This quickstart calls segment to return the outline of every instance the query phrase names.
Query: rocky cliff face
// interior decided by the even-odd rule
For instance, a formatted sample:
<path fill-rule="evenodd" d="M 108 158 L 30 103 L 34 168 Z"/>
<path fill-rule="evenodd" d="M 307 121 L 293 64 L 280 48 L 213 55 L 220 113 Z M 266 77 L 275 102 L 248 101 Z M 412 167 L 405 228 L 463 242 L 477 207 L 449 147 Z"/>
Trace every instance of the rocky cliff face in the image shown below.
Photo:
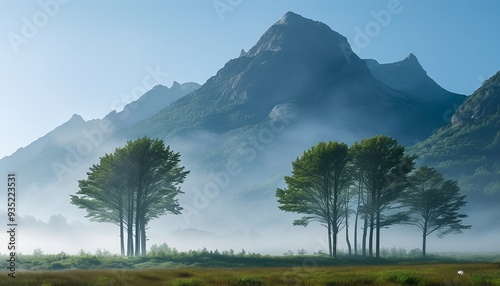
<path fill-rule="evenodd" d="M 462 124 L 472 124 L 484 121 L 488 117 L 500 113 L 500 71 L 497 74 L 483 83 L 483 85 L 468 98 L 463 105 L 461 105 L 452 117 L 452 126 L 459 126 Z"/>

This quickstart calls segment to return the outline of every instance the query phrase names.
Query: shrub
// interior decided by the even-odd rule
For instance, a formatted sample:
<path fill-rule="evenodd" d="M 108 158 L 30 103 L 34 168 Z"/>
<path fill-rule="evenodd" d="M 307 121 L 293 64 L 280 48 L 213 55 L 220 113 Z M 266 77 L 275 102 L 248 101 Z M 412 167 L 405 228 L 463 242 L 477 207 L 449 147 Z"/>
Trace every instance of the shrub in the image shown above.
<path fill-rule="evenodd" d="M 69 268 L 67 267 L 61 263 L 57 262 L 54 262 L 50 264 L 50 269 L 53 270 L 59 270 Z"/>
<path fill-rule="evenodd" d="M 105 286 L 110 285 L 110 282 L 108 277 L 101 275 L 94 281 L 92 285 L 95 286 Z"/>
<path fill-rule="evenodd" d="M 474 274 L 471 276 L 469 281 L 473 283 L 472 284 L 476 286 L 484 286 L 495 285 L 492 281 L 492 277 L 486 274 L 479 273 L 481 274 Z"/>
<path fill-rule="evenodd" d="M 397 283 L 401 285 L 416 285 L 420 282 L 421 278 L 421 277 L 415 274 L 414 272 L 406 270 L 394 270 L 396 271 L 392 271 L 384 272 L 382 276 L 385 281 L 393 283 Z"/>
<path fill-rule="evenodd" d="M 249 277 L 244 277 L 242 278 L 238 278 L 236 279 L 231 281 L 230 284 L 232 286 L 259 286 L 263 285 L 263 281 L 260 279 Z"/>
<path fill-rule="evenodd" d="M 204 284 L 204 283 L 202 280 L 193 278 L 187 278 L 189 279 L 182 278 L 184 279 L 178 279 L 173 281 L 173 285 L 176 286 L 200 286 Z"/>
<path fill-rule="evenodd" d="M 176 276 L 180 278 L 188 278 L 193 277 L 193 274 L 192 274 L 188 272 L 182 271 L 177 273 L 176 272 Z"/>

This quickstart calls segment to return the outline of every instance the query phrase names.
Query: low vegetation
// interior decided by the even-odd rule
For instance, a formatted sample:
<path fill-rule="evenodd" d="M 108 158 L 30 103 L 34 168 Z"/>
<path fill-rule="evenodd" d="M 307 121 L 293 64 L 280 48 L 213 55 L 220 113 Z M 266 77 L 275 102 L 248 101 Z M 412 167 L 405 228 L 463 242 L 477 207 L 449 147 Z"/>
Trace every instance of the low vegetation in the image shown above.
<path fill-rule="evenodd" d="M 443 256 L 430 255 L 423 258 L 419 249 L 407 251 L 403 248 L 381 248 L 382 258 L 350 257 L 340 251 L 337 259 L 330 259 L 326 253 L 307 254 L 305 250 L 288 251 L 281 256 L 260 255 L 242 250 L 238 253 L 232 250 L 219 252 L 205 249 L 180 252 L 165 244 L 152 246 L 147 256 L 135 257 L 126 257 L 99 250 L 92 254 L 81 251 L 79 255 L 57 254 L 45 254 L 38 248 L 30 255 L 20 255 L 15 281 L 17 285 L 163 285 L 183 286 L 202 285 L 238 286 L 265 285 L 444 285 L 500 285 L 500 255 L 481 256 L 463 255 L 458 254 Z M 12 278 L 8 278 L 5 272 L 0 279 L 0 285 L 12 285 Z M 463 275 L 457 274 L 460 270 L 464 271 Z"/>
<path fill-rule="evenodd" d="M 500 285 L 500 263 L 436 263 L 429 261 L 425 263 L 419 263 L 408 261 L 393 262 L 385 265 L 345 265 L 329 266 L 301 265 L 285 267 L 275 267 L 211 268 L 202 268 L 198 267 L 188 268 L 134 270 L 112 269 L 74 270 L 40 271 L 20 271 L 16 279 L 16 285 L 43 285 L 47 286 L 64 285 L 118 285 L 205 286 L 214 285 L 221 286 L 308 285 L 312 286 L 319 285 L 323 286 L 334 285 Z M 0 285 L 13 285 L 5 276 L 0 279 Z M 463 275 L 458 274 L 459 269 L 464 271 Z"/>

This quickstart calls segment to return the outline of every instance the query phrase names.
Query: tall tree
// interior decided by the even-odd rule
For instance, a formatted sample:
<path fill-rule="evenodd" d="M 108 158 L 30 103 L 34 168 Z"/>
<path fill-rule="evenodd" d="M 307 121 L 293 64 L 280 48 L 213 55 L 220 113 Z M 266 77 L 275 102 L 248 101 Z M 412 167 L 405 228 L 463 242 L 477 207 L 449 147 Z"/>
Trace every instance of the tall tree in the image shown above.
<path fill-rule="evenodd" d="M 119 171 L 119 162 L 113 154 L 107 154 L 101 158 L 100 164 L 92 166 L 87 174 L 89 179 L 79 181 L 80 196 L 71 196 L 72 203 L 87 210 L 87 215 L 92 221 L 105 222 L 109 222 L 118 225 L 120 230 L 120 247 L 122 256 L 125 252 L 124 241 L 125 215 L 127 211 L 124 207 L 124 198 L 122 190 L 123 186 L 123 181 Z"/>
<path fill-rule="evenodd" d="M 355 143 L 351 148 L 355 148 L 355 161 L 358 166 L 358 171 L 363 173 L 359 176 L 367 193 L 366 204 L 363 210 L 367 212 L 365 218 L 369 220 L 369 256 L 373 257 L 373 236 L 375 231 L 375 255 L 378 259 L 380 255 L 380 229 L 399 222 L 407 217 L 400 213 L 388 216 L 384 216 L 384 212 L 397 207 L 398 200 L 402 193 L 407 182 L 407 174 L 413 170 L 415 156 L 409 156 L 405 155 L 405 148 L 394 139 L 386 136 L 376 136 L 376 137 L 365 139 L 359 143 Z"/>
<path fill-rule="evenodd" d="M 325 143 L 321 142 L 305 152 L 301 157 L 296 159 L 292 164 L 293 169 L 292 176 L 286 176 L 285 181 L 287 185 L 287 189 L 277 189 L 276 195 L 280 204 L 279 208 L 285 211 L 306 214 L 302 218 L 294 221 L 294 225 L 301 225 L 306 226 L 312 221 L 317 221 L 327 228 L 328 235 L 329 253 L 331 257 L 336 257 L 337 236 L 344 218 L 343 213 L 343 207 L 342 192 L 349 187 L 350 181 L 350 175 L 347 169 L 349 158 L 348 146 L 344 143 L 332 142 Z"/>
<path fill-rule="evenodd" d="M 176 196 L 182 193 L 180 186 L 189 172 L 179 165 L 180 161 L 180 155 L 172 151 L 169 146 L 165 146 L 163 141 L 146 137 L 127 142 L 123 148 L 117 148 L 113 154 L 108 154 L 100 158 L 100 163 L 92 166 L 87 174 L 87 179 L 79 181 L 80 190 L 76 194 L 71 196 L 71 202 L 80 208 L 86 209 L 91 220 L 114 223 L 120 225 L 120 236 L 121 252 L 124 256 L 124 228 L 127 232 L 127 256 L 144 255 L 146 251 L 146 232 L 148 221 L 168 213 L 179 214 L 182 209 L 179 205 Z"/>
<path fill-rule="evenodd" d="M 364 221 L 362 239 L 362 255 L 366 257 L 366 240 L 368 216 L 369 215 L 367 197 L 363 183 L 363 169 L 362 162 L 358 162 L 358 154 L 361 150 L 361 146 L 358 144 L 354 144 L 356 145 L 351 146 L 349 150 L 352 159 L 351 164 L 352 164 L 351 168 L 353 177 L 353 181 L 357 189 L 356 198 L 357 203 L 356 204 L 355 216 L 354 225 L 354 252 L 357 257 L 358 253 L 358 225 L 359 219 L 361 216 Z"/>
<path fill-rule="evenodd" d="M 404 205 L 408 206 L 411 217 L 409 223 L 418 227 L 422 232 L 422 256 L 426 255 L 426 237 L 437 230 L 439 238 L 451 233 L 461 233 L 463 230 L 472 228 L 471 226 L 462 224 L 462 219 L 467 218 L 467 215 L 458 213 L 461 207 L 466 206 L 465 195 L 460 195 L 460 190 L 456 181 L 449 180 L 445 180 L 442 174 L 432 168 L 422 166 L 409 177 L 409 186 L 403 199 Z"/>
<path fill-rule="evenodd" d="M 349 188 L 351 187 L 346 187 L 343 193 L 343 196 L 344 216 L 345 236 L 346 242 L 348 249 L 348 254 L 350 258 L 352 255 L 352 247 L 349 236 L 349 219 L 353 211 L 351 208 L 351 201 L 354 196 L 356 193 L 357 189 Z M 356 239 L 355 238 L 355 243 L 357 243 Z"/>

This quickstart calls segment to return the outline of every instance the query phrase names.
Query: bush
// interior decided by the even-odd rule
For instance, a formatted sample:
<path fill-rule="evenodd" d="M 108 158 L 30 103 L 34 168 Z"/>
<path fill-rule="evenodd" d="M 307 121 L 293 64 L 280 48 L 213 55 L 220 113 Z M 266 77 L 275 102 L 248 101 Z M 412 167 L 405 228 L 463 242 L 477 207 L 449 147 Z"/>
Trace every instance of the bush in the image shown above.
<path fill-rule="evenodd" d="M 178 279 L 173 281 L 173 285 L 176 286 L 200 286 L 204 284 L 204 283 L 202 280 L 193 278 L 188 278 L 190 279 Z"/>
<path fill-rule="evenodd" d="M 393 283 L 397 283 L 401 285 L 416 285 L 420 282 L 421 278 L 421 277 L 415 274 L 414 272 L 406 270 L 396 270 L 394 271 L 384 272 L 382 276 L 382 277 L 385 281 Z"/>
<path fill-rule="evenodd" d="M 110 285 L 110 282 L 108 277 L 101 275 L 94 281 L 92 285 L 95 286 L 105 286 Z"/>
<path fill-rule="evenodd" d="M 64 265 L 58 262 L 53 262 L 52 264 L 51 262 L 50 269 L 53 270 L 59 270 L 69 268 Z"/>
<path fill-rule="evenodd" d="M 176 272 L 176 276 L 180 278 L 188 278 L 193 277 L 193 274 L 192 274 L 188 272 L 182 271 L 177 273 Z"/>
<path fill-rule="evenodd" d="M 495 285 L 492 281 L 492 277 L 486 274 L 473 274 L 470 278 L 470 280 L 468 281 L 472 282 L 473 285 L 478 286 L 484 286 Z"/>
<path fill-rule="evenodd" d="M 263 285 L 263 281 L 260 279 L 253 278 L 249 277 L 245 277 L 241 278 L 238 278 L 234 280 L 233 279 L 230 283 L 231 286 L 259 286 Z"/>

